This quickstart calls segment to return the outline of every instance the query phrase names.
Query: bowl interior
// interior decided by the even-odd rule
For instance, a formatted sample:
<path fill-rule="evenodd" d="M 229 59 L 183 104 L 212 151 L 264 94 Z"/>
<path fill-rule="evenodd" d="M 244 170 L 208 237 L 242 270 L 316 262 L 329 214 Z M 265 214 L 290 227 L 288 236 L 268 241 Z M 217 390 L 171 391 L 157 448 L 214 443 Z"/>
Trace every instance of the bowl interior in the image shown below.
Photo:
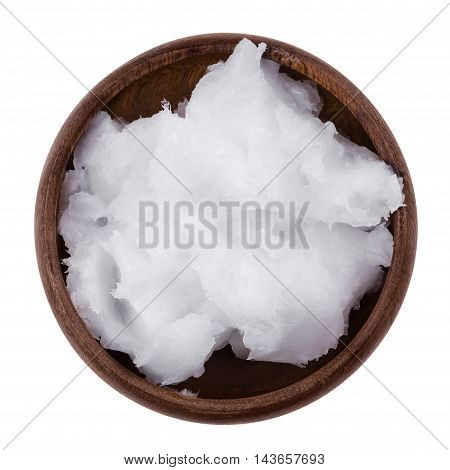
<path fill-rule="evenodd" d="M 331 350 L 326 355 L 302 368 L 293 365 L 236 359 L 229 346 L 215 352 L 206 364 L 205 373 L 197 379 L 191 378 L 173 387 L 179 390 L 188 389 L 196 393 L 202 398 L 226 399 L 250 397 L 277 390 L 303 379 L 319 369 L 333 358 L 344 348 L 342 344 L 337 349 Z M 161 101 L 166 98 L 174 110 L 184 98 L 189 98 L 192 91 L 199 80 L 205 73 L 207 66 L 227 58 L 227 54 L 212 54 L 196 55 L 160 68 L 136 80 L 116 95 L 107 105 L 114 114 L 129 122 L 139 118 L 151 116 L 161 109 Z M 337 117 L 333 118 L 334 114 L 341 109 L 344 104 L 322 87 L 318 86 L 324 105 L 319 117 L 324 121 L 332 120 L 340 133 L 347 136 L 354 142 L 374 150 L 374 146 L 367 134 L 348 109 L 343 110 Z M 364 297 L 359 310 L 352 311 L 350 315 L 348 334 L 341 339 L 345 343 L 350 342 L 367 320 L 379 296 L 379 292 Z M 107 351 L 115 360 L 137 375 L 142 376 L 126 354 L 115 351 Z M 295 79 L 304 79 L 303 75 L 283 65 L 280 70 Z M 59 254 L 61 259 L 68 257 L 63 239 L 59 235 Z"/>

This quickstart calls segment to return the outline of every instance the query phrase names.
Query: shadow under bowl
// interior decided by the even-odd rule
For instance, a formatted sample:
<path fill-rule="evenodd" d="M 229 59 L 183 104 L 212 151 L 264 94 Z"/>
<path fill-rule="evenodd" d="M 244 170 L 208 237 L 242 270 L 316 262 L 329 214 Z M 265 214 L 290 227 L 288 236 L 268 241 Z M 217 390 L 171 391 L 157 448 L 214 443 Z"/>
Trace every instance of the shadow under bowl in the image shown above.
<path fill-rule="evenodd" d="M 342 382 L 364 362 L 388 331 L 400 307 L 408 286 L 414 262 L 417 233 L 416 209 L 413 188 L 406 164 L 392 133 L 376 109 L 356 87 L 332 67 L 310 54 L 293 46 L 268 38 L 238 34 L 208 34 L 173 41 L 144 53 L 120 67 L 99 83 L 74 109 L 59 132 L 47 158 L 38 190 L 35 219 L 35 240 L 40 273 L 48 299 L 59 325 L 74 348 L 92 370 L 118 391 L 146 407 L 176 417 L 199 422 L 222 423 L 249 422 L 276 416 L 306 405 L 322 396 Z M 68 255 L 57 229 L 59 195 L 65 172 L 71 167 L 73 150 L 92 119 L 101 109 L 129 121 L 152 115 L 161 109 L 161 100 L 166 99 L 174 107 L 190 94 L 208 66 L 228 57 L 243 36 L 257 43 L 264 42 L 268 45 L 264 57 L 281 64 L 281 71 L 296 79 L 307 78 L 317 83 L 324 105 L 319 117 L 324 121 L 332 120 L 339 132 L 358 144 L 366 146 L 391 166 L 404 180 L 405 205 L 392 216 L 390 227 L 394 240 L 394 249 L 391 267 L 386 271 L 382 287 L 377 293 L 364 297 L 359 310 L 350 312 L 348 333 L 337 348 L 303 368 L 285 364 L 240 360 L 234 356 L 229 346 L 214 353 L 207 363 L 205 372 L 199 379 L 191 378 L 173 387 L 160 387 L 150 383 L 140 374 L 126 354 L 104 349 L 89 332 L 75 310 L 66 287 L 63 261 Z M 199 394 L 197 398 L 183 396 L 176 391 L 186 388 Z"/>

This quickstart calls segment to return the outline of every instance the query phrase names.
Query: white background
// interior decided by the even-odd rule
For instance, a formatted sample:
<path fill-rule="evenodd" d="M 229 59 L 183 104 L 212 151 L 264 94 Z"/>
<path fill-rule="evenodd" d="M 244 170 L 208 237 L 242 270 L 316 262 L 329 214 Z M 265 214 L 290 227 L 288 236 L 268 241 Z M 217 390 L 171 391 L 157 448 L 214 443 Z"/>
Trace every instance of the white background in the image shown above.
<path fill-rule="evenodd" d="M 303 409 L 272 420 L 247 425 L 213 426 L 180 421 L 152 412 L 123 397 L 87 369 L 1 454 L 2 468 L 124 468 L 123 455 L 191 454 L 251 456 L 258 452 L 325 453 L 325 468 L 448 468 L 449 453 L 362 368 L 347 381 L 325 397 Z M 331 64 L 362 89 L 445 5 L 440 2 L 385 2 L 215 1 L 114 1 L 76 2 L 4 0 L 6 5 L 90 88 L 115 68 L 145 50 L 176 38 L 208 32 L 245 32 L 272 37 L 306 49 Z M 0 101 L 1 156 L 0 187 L 1 230 L 0 234 L 1 338 L 1 443 L 3 447 L 84 365 L 62 334 L 50 310 L 40 282 L 34 253 L 33 218 L 35 195 L 41 170 L 52 142 L 67 115 L 86 92 L 0 5 L 0 46 L 1 50 Z M 415 185 L 419 217 L 419 243 L 414 275 L 405 301 L 392 329 L 366 364 L 446 445 L 450 445 L 449 314 L 450 216 L 449 93 L 449 40 L 450 8 L 446 9 L 365 91 L 390 126 L 405 155 Z"/>

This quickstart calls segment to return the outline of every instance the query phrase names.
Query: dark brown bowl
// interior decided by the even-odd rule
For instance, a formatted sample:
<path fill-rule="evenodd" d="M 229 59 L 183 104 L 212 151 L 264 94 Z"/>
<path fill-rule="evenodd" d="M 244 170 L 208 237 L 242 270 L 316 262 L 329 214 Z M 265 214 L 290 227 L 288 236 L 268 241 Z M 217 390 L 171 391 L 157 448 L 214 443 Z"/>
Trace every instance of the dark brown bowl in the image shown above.
<path fill-rule="evenodd" d="M 415 257 L 417 224 L 414 194 L 408 169 L 393 135 L 376 109 L 356 87 L 337 71 L 319 59 L 296 47 L 268 38 L 238 34 L 209 34 L 174 41 L 145 52 L 116 70 L 98 84 L 74 109 L 62 127 L 51 149 L 42 174 L 36 202 L 35 234 L 38 263 L 46 294 L 60 327 L 76 351 L 95 372 L 115 389 L 144 406 L 175 417 L 201 422 L 220 423 L 248 422 L 276 416 L 306 405 L 327 393 L 353 373 L 372 352 L 387 332 L 397 314 L 408 286 Z M 390 227 L 394 238 L 394 250 L 391 267 L 387 270 L 382 289 L 375 294 L 364 298 L 360 310 L 351 313 L 349 331 L 338 348 L 303 368 L 285 364 L 245 361 L 235 358 L 228 347 L 216 352 L 207 363 L 204 375 L 197 379 L 192 378 L 172 388 L 163 388 L 149 383 L 136 369 L 127 355 L 104 349 L 91 335 L 76 312 L 66 288 L 62 259 L 67 256 L 63 241 L 56 230 L 59 196 L 64 174 L 71 164 L 74 147 L 96 113 L 105 108 L 104 103 L 117 115 L 131 122 L 141 116 L 149 116 L 160 110 L 161 100 L 165 97 L 173 106 L 188 97 L 208 65 L 228 57 L 239 40 L 244 37 L 268 44 L 265 57 L 282 64 L 282 71 L 296 78 L 306 77 L 316 82 L 325 103 L 320 118 L 324 120 L 332 119 L 338 130 L 356 143 L 372 149 L 404 178 L 405 205 L 393 215 Z M 186 397 L 176 392 L 184 387 L 199 393 L 197 398 Z M 348 106 L 334 117 L 344 104 Z"/>

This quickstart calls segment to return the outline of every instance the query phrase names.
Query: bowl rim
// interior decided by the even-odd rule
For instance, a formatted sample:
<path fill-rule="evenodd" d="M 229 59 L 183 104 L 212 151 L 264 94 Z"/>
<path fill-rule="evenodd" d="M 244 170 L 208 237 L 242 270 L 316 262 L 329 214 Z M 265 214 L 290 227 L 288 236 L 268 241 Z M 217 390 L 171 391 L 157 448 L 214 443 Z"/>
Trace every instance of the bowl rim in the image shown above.
<path fill-rule="evenodd" d="M 316 57 L 294 46 L 266 37 L 233 33 L 220 33 L 195 36 L 179 39 L 148 50 L 118 68 L 97 84 L 77 105 L 64 123 L 51 148 L 44 166 L 37 194 L 35 214 L 35 243 L 40 274 L 49 303 L 62 330 L 73 347 L 91 369 L 116 390 L 146 407 L 177 418 L 206 423 L 243 423 L 274 417 L 304 406 L 321 397 L 336 387 L 362 365 L 386 334 L 395 318 L 406 293 L 413 268 L 417 241 L 417 219 L 414 192 L 407 166 L 397 143 L 386 123 L 372 104 L 350 81 L 332 67 Z M 90 333 L 77 313 L 64 282 L 57 247 L 57 215 L 60 189 L 68 160 L 76 144 L 95 114 L 125 87 L 148 73 L 191 56 L 212 53 L 230 54 L 237 42 L 245 37 L 257 43 L 264 42 L 268 45 L 265 56 L 301 73 L 320 84 L 341 101 L 359 122 L 373 143 L 379 157 L 391 165 L 404 178 L 405 206 L 399 209 L 391 218 L 394 234 L 394 252 L 386 280 L 375 305 L 367 320 L 346 348 L 312 374 L 288 386 L 265 394 L 235 399 L 213 399 L 185 397 L 170 389 L 154 385 L 133 373 L 112 358 Z"/>

